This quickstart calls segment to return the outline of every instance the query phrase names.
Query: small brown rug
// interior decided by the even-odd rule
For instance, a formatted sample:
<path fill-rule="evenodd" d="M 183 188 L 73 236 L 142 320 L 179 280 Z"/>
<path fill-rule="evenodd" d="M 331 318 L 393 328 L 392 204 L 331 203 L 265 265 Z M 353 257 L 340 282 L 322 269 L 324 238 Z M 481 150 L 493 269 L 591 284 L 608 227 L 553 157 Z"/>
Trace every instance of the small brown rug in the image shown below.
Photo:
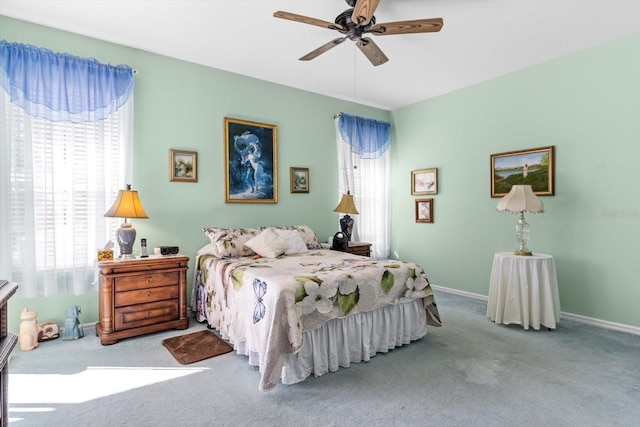
<path fill-rule="evenodd" d="M 206 330 L 165 339 L 161 342 L 170 352 L 180 364 L 190 364 L 232 351 L 232 347 L 212 332 Z"/>

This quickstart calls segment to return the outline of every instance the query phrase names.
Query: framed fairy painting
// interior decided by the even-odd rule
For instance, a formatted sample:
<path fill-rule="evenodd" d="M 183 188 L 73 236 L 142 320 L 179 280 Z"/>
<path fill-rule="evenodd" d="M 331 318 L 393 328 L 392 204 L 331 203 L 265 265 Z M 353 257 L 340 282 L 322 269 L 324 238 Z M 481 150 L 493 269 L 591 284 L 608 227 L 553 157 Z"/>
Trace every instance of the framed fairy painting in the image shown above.
<path fill-rule="evenodd" d="M 275 125 L 253 122 L 225 117 L 224 121 L 225 137 L 225 202 L 230 203 L 277 203 L 277 129 Z"/>

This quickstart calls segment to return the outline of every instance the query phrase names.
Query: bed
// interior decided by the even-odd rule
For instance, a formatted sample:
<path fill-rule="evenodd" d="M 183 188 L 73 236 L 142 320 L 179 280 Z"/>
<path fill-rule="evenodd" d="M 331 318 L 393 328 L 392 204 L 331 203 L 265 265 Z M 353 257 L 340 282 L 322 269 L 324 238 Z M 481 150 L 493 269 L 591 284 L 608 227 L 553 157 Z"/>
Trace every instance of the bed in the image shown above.
<path fill-rule="evenodd" d="M 379 260 L 323 248 L 312 229 L 305 225 L 298 226 L 243 228 L 230 229 L 210 227 L 204 230 L 211 243 L 200 249 L 196 255 L 192 304 L 198 322 L 206 322 L 232 344 L 237 353 L 248 356 L 250 365 L 258 367 L 260 374 L 259 390 L 270 390 L 281 382 L 285 384 L 297 383 L 312 375 L 318 376 L 369 359 L 379 352 L 384 352 L 422 338 L 427 332 L 427 325 L 440 326 L 440 320 L 432 291 L 424 271 L 417 264 L 395 260 Z"/>

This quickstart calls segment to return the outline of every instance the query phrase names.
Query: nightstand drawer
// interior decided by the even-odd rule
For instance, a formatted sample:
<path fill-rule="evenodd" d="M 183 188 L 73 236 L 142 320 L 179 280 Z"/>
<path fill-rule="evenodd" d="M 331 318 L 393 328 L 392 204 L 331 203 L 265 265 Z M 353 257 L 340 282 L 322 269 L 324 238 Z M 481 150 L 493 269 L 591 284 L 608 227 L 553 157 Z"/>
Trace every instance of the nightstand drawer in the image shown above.
<path fill-rule="evenodd" d="M 114 287 L 116 292 L 128 291 L 138 289 L 145 289 L 149 287 L 153 287 L 178 284 L 180 279 L 179 272 L 172 272 L 162 273 L 160 272 L 148 273 L 140 275 L 130 275 L 116 278 Z"/>
<path fill-rule="evenodd" d="M 371 243 L 359 243 L 349 242 L 348 247 L 348 252 L 354 254 L 369 257 L 371 256 Z"/>
<path fill-rule="evenodd" d="M 178 319 L 179 310 L 178 299 L 171 300 L 118 308 L 115 311 L 115 326 L 118 330 L 139 327 L 177 319 Z"/>
<path fill-rule="evenodd" d="M 152 287 L 129 291 L 115 293 L 115 297 L 114 306 L 117 307 L 127 306 L 165 300 L 178 299 L 179 297 L 179 288 L 177 284 L 173 286 Z"/>
<path fill-rule="evenodd" d="M 188 258 L 180 256 L 174 257 L 152 257 L 144 259 L 127 261 L 99 262 L 98 265 L 100 269 L 109 274 L 123 274 L 138 273 L 144 270 L 148 271 L 159 270 L 178 269 L 183 268 L 185 259 L 188 260 Z"/>

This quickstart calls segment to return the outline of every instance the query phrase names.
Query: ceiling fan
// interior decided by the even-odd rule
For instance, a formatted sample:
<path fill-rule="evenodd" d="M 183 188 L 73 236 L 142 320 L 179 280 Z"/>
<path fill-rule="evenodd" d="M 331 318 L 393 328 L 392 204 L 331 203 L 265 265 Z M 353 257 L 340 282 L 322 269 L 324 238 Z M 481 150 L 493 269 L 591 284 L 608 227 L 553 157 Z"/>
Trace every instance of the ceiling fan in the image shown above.
<path fill-rule="evenodd" d="M 338 15 L 333 23 L 310 17 L 282 11 L 275 12 L 273 16 L 279 18 L 322 27 L 337 31 L 345 35 L 325 44 L 298 59 L 305 61 L 311 60 L 348 39 L 352 40 L 375 67 L 388 61 L 387 57 L 375 43 L 368 37 L 363 37 L 364 34 L 385 35 L 433 32 L 439 32 L 443 25 L 442 18 L 423 19 L 376 24 L 374 13 L 381 0 L 345 0 L 350 8 Z"/>

